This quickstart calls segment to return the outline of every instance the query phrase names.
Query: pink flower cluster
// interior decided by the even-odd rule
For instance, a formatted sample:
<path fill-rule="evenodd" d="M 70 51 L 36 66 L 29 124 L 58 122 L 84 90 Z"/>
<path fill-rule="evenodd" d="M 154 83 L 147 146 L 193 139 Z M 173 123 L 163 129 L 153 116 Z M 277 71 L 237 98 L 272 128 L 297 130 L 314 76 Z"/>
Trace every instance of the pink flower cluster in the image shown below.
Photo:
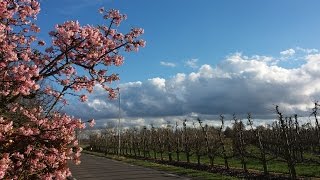
<path fill-rule="evenodd" d="M 92 127 L 96 124 L 94 119 L 90 119 L 88 122 L 90 127 Z"/>
<path fill-rule="evenodd" d="M 23 179 L 36 179 L 46 177 L 54 177 L 57 179 L 64 179 L 71 174 L 67 165 L 67 161 L 73 159 L 76 164 L 80 163 L 80 153 L 82 149 L 78 145 L 75 130 L 84 128 L 84 124 L 79 119 L 75 119 L 65 114 L 54 113 L 50 118 L 43 117 L 41 108 L 26 109 L 22 107 L 18 107 L 16 108 L 12 108 L 16 113 L 21 115 L 21 119 L 16 117 L 15 122 L 19 120 L 24 124 L 19 128 L 13 128 L 14 121 L 0 117 L 0 126 L 1 134 L 0 143 L 2 146 L 0 157 L 0 179 L 12 177 L 15 179 L 15 175 L 19 175 L 23 177 Z"/>
<path fill-rule="evenodd" d="M 105 14 L 104 17 L 106 19 L 112 19 L 113 22 L 118 26 L 120 25 L 121 21 L 125 20 L 126 18 L 127 20 L 127 16 L 123 14 L 120 14 L 119 10 L 111 9 L 111 10 L 107 12 L 102 8 L 99 9 L 101 10 L 99 10 L 101 14 Z"/>
<path fill-rule="evenodd" d="M 142 28 L 134 28 L 128 33 L 124 34 L 114 29 L 127 17 L 116 10 L 105 11 L 102 7 L 99 11 L 105 20 L 109 22 L 109 26 L 94 26 L 88 25 L 82 26 L 76 21 L 68 21 L 55 27 L 49 34 L 52 38 L 52 42 L 43 51 L 36 49 L 41 46 L 46 46 L 46 42 L 37 39 L 36 35 L 41 29 L 35 24 L 36 17 L 40 10 L 39 0 L 0 0 L 0 100 L 0 179 L 64 179 L 71 174 L 67 165 L 67 160 L 73 160 L 76 164 L 80 164 L 80 155 L 81 149 L 76 138 L 76 131 L 85 128 L 85 124 L 78 119 L 53 111 L 56 104 L 60 102 L 66 105 L 65 95 L 71 95 L 80 96 L 80 102 L 88 99 L 87 95 L 76 93 L 86 91 L 91 93 L 95 85 L 100 84 L 106 91 L 110 98 L 114 98 L 117 93 L 108 85 L 119 78 L 117 74 L 108 74 L 107 66 L 119 66 L 123 64 L 125 58 L 121 55 L 121 51 L 136 51 L 141 47 L 145 47 L 145 41 L 138 38 L 144 33 Z M 52 103 L 42 100 L 41 96 L 53 98 Z M 90 126 L 94 126 L 95 122 L 92 118 L 88 122 Z M 47 85 L 48 81 L 52 82 L 54 86 Z M 45 103 L 43 108 L 38 104 Z"/>
<path fill-rule="evenodd" d="M 35 41 L 36 39 L 33 33 L 39 32 L 39 28 L 33 23 L 31 23 L 36 17 L 40 10 L 40 6 L 38 1 L 30 0 L 4 0 L 0 2 L 0 52 L 1 56 L 0 69 L 0 78 L 2 87 L 0 91 L 0 95 L 9 96 L 13 96 L 21 94 L 26 95 L 30 94 L 30 92 L 38 89 L 39 87 L 34 78 L 38 76 L 38 68 L 36 63 L 30 63 L 31 59 L 35 58 L 35 54 L 31 49 L 31 43 Z"/>
<path fill-rule="evenodd" d="M 114 91 L 108 84 L 119 79 L 118 75 L 114 74 L 107 75 L 107 73 L 104 67 L 113 65 L 118 66 L 122 65 L 124 61 L 124 57 L 119 54 L 120 50 L 123 49 L 126 51 L 137 51 L 141 47 L 145 47 L 145 41 L 141 39 L 137 39 L 145 32 L 140 28 L 134 28 L 128 33 L 124 35 L 111 27 L 114 27 L 111 25 L 119 25 L 121 21 L 125 19 L 125 15 L 120 14 L 119 11 L 113 10 L 107 12 L 103 9 L 99 10 L 104 16 L 105 19 L 110 19 L 110 26 L 101 26 L 95 27 L 90 25 L 82 26 L 76 21 L 68 21 L 60 25 L 56 25 L 56 29 L 48 34 L 53 37 L 52 45 L 45 50 L 46 54 L 42 54 L 44 61 L 40 61 L 38 65 L 39 69 L 39 77 L 44 78 L 55 75 L 56 82 L 67 88 L 62 92 L 56 92 L 56 97 L 68 90 L 78 91 L 85 89 L 90 93 L 91 93 L 95 85 L 100 84 L 109 93 L 109 97 L 114 97 Z M 88 72 L 90 76 L 77 74 L 75 70 L 77 68 L 81 68 Z M 82 95 L 80 96 L 81 101 L 86 101 L 86 96 Z M 54 90 L 50 92 L 54 93 Z"/>
<path fill-rule="evenodd" d="M 105 70 L 107 66 L 113 65 L 118 66 L 122 65 L 124 61 L 124 57 L 119 53 L 122 49 L 126 51 L 136 51 L 141 47 L 145 47 L 145 41 L 138 38 L 145 32 L 140 28 L 133 28 L 129 33 L 123 34 L 114 29 L 113 25 L 118 26 L 127 17 L 116 10 L 105 11 L 103 8 L 100 11 L 105 19 L 110 21 L 109 26 L 99 26 L 95 27 L 90 25 L 81 26 L 79 22 L 75 21 L 68 21 L 55 27 L 55 29 L 48 34 L 52 37 L 52 45 L 45 48 L 45 52 L 33 49 L 32 43 L 36 41 L 39 46 L 45 46 L 45 42 L 41 40 L 37 41 L 35 34 L 41 30 L 33 21 L 40 9 L 39 1 L 34 0 L 7 0 L 0 2 L 0 15 L 9 18 L 11 23 L 0 23 L 0 54 L 3 54 L 3 61 L 0 62 L 0 77 L 3 87 L 0 91 L 0 95 L 7 96 L 9 102 L 20 96 L 32 95 L 40 88 L 37 84 L 43 79 L 50 79 L 62 85 L 65 88 L 58 90 L 52 89 L 51 94 L 61 100 L 66 92 L 70 89 L 74 91 L 78 91 L 85 89 L 90 93 L 96 84 L 100 84 L 109 93 L 110 97 L 114 97 L 113 89 L 109 87 L 109 83 L 119 79 L 118 74 L 107 74 Z M 82 74 L 77 74 L 76 70 L 81 68 L 88 72 L 89 76 Z"/>

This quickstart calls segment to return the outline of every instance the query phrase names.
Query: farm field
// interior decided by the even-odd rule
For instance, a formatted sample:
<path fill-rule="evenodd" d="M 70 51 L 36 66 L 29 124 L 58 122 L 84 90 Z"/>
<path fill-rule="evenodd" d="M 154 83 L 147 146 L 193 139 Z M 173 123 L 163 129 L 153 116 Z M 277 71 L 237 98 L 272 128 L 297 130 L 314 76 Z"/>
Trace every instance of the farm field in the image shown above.
<path fill-rule="evenodd" d="M 320 165 L 314 163 L 306 164 L 301 163 L 296 165 L 296 169 L 298 176 L 320 178 Z M 289 174 L 287 164 L 282 160 L 273 160 L 268 163 L 268 169 L 271 174 L 279 174 L 277 173 L 285 174 Z M 125 161 L 130 163 L 134 162 L 135 164 L 144 166 L 144 163 L 146 163 L 148 167 L 150 166 L 148 161 L 143 161 L 146 159 L 152 162 L 153 158 L 151 156 L 143 157 L 142 152 L 140 155 L 134 156 L 134 154 L 125 153 L 120 156 L 125 157 L 132 160 Z M 256 172 L 263 173 L 263 168 L 261 162 L 254 159 L 248 159 L 247 165 L 249 172 Z M 241 160 L 234 158 L 230 158 L 229 163 L 231 169 L 241 170 L 242 166 L 241 164 Z M 217 157 L 215 160 L 214 166 L 223 167 L 224 165 L 224 159 L 221 157 Z M 201 157 L 201 164 L 205 165 L 210 166 L 210 159 L 207 157 Z M 163 161 L 169 163 L 169 158 L 168 153 L 163 153 Z M 180 162 L 187 162 L 187 159 L 185 155 L 181 154 L 180 157 Z M 197 157 L 190 157 L 190 163 L 197 164 Z M 102 152 L 85 151 L 88 153 L 97 153 L 102 156 L 106 154 Z M 111 157 L 118 159 L 116 154 L 108 154 L 107 157 Z M 177 162 L 177 156 L 174 154 L 172 155 L 173 161 Z M 161 161 L 157 161 L 159 163 L 155 163 L 151 166 L 161 166 L 157 164 L 162 162 Z M 160 159 L 160 154 L 157 154 L 157 159 L 161 160 Z M 212 176 L 217 176 L 216 173 L 211 173 Z M 136 163 L 134 159 L 135 159 L 140 163 Z M 166 169 L 163 170 L 169 170 L 173 167 Z M 181 171 L 178 171 L 178 175 L 179 173 Z M 152 153 L 154 152 L 149 152 Z"/>
<path fill-rule="evenodd" d="M 131 158 L 141 159 L 188 168 L 224 174 L 239 177 L 266 177 L 277 178 L 275 177 L 288 178 L 307 177 L 320 178 L 320 172 L 319 143 L 318 139 L 319 133 L 318 123 L 315 127 L 309 124 L 299 124 L 299 120 L 297 116 L 291 117 L 284 117 L 278 110 L 279 120 L 267 127 L 253 127 L 253 121 L 250 114 L 248 116 L 246 126 L 243 120 L 233 116 L 233 127 L 224 128 L 224 118 L 221 114 L 221 127 L 213 127 L 204 124 L 199 118 L 196 127 L 195 122 L 191 128 L 186 125 L 187 119 L 183 122 L 182 126 L 177 125 L 175 126 L 169 125 L 164 128 L 147 127 L 127 129 L 121 133 L 120 150 L 119 147 L 119 136 L 116 135 L 116 129 L 102 129 L 100 134 L 90 134 L 88 144 L 90 148 L 94 151 L 112 155 L 119 155 Z"/>

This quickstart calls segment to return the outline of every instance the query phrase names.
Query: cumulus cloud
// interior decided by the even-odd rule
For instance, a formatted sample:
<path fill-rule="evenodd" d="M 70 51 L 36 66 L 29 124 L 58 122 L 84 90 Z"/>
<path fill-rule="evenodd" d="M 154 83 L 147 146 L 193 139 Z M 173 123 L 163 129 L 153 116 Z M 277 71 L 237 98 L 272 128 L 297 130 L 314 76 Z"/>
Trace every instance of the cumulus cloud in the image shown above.
<path fill-rule="evenodd" d="M 199 67 L 197 64 L 198 60 L 199 59 L 189 59 L 191 60 L 187 60 L 185 63 L 185 65 L 191 68 L 195 69 Z"/>
<path fill-rule="evenodd" d="M 257 118 L 266 119 L 274 117 L 274 106 L 279 105 L 284 112 L 288 114 L 297 113 L 301 115 L 308 115 L 312 106 L 312 101 L 320 99 L 320 54 L 310 54 L 305 57 L 305 63 L 295 68 L 286 68 L 275 65 L 269 62 L 274 58 L 262 56 L 245 56 L 239 53 L 236 53 L 227 57 L 219 64 L 214 66 L 207 64 L 202 65 L 195 71 L 187 74 L 183 73 L 179 73 L 172 77 L 166 79 L 157 77 L 141 82 L 135 82 L 125 83 L 120 85 L 121 97 L 121 115 L 125 120 L 126 125 L 157 124 L 157 122 L 163 124 L 171 120 L 181 121 L 185 118 L 191 119 L 196 116 L 201 117 L 209 122 L 214 119 L 218 119 L 218 114 L 231 114 L 235 113 L 244 118 L 247 112 L 253 113 Z M 118 105 L 117 100 L 108 100 L 105 93 L 102 88 L 96 87 L 94 94 L 90 95 L 88 102 L 80 105 L 68 107 L 67 110 L 76 116 L 84 118 L 88 118 L 93 117 L 102 123 L 112 119 L 115 120 L 118 116 Z"/>
<path fill-rule="evenodd" d="M 161 60 L 160 65 L 170 67 L 176 67 L 176 64 L 175 64 L 171 62 L 166 62 L 162 61 Z"/>
<path fill-rule="evenodd" d="M 280 54 L 284 56 L 292 56 L 296 53 L 294 49 L 289 49 L 287 50 L 281 51 Z"/>

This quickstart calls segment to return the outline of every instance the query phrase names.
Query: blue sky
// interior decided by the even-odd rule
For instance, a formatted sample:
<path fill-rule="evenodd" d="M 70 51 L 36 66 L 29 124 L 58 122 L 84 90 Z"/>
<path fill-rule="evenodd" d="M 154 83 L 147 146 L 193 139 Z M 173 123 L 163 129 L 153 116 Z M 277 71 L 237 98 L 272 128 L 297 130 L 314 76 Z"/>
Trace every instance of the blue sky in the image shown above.
<path fill-rule="evenodd" d="M 237 52 L 241 52 L 247 55 L 260 54 L 268 56 L 279 56 L 279 52 L 293 47 L 320 48 L 320 24 L 318 20 L 320 13 L 317 9 L 320 5 L 319 1 L 284 0 L 280 1 L 260 1 L 250 0 L 242 1 L 226 0 L 222 1 L 202 0 L 198 1 L 192 0 L 187 1 L 183 0 L 134 0 L 57 0 L 53 1 L 43 0 L 41 13 L 38 19 L 43 33 L 48 32 L 54 25 L 71 19 L 78 20 L 83 24 L 100 24 L 104 22 L 97 11 L 98 7 L 115 8 L 128 15 L 128 20 L 122 24 L 121 29 L 124 33 L 132 27 L 141 27 L 145 29 L 145 33 L 143 37 L 147 42 L 147 47 L 136 53 L 124 54 L 127 60 L 124 66 L 119 69 L 121 76 L 121 82 L 137 81 L 155 77 L 168 77 L 180 72 L 190 72 L 194 69 L 185 66 L 184 62 L 196 58 L 200 64 L 217 64 L 227 55 Z M 159 66 L 161 61 L 174 63 L 178 66 L 174 68 Z"/>
<path fill-rule="evenodd" d="M 132 27 L 144 27 L 145 33 L 142 38 L 147 41 L 147 46 L 136 53 L 124 53 L 127 62 L 121 67 L 114 70 L 121 76 L 120 85 L 123 91 L 123 97 L 122 115 L 128 120 L 127 125 L 135 125 L 148 124 L 156 119 L 156 122 L 165 122 L 169 119 L 182 119 L 186 117 L 192 118 L 200 116 L 207 120 L 213 119 L 220 113 L 230 114 L 235 113 L 242 114 L 252 112 L 262 119 L 270 119 L 275 104 L 281 105 L 288 114 L 296 113 L 307 114 L 314 100 L 319 100 L 320 96 L 320 74 L 317 70 L 320 66 L 320 13 L 318 9 L 320 1 L 314 0 L 305 1 L 299 0 L 266 0 L 262 1 L 252 0 L 237 1 L 233 0 L 216 1 L 212 0 L 79 0 L 58 0 L 54 1 L 42 0 L 42 10 L 38 18 L 38 23 L 42 29 L 41 38 L 47 39 L 46 32 L 53 28 L 55 24 L 70 20 L 78 20 L 82 25 L 91 24 L 96 25 L 105 23 L 96 9 L 101 7 L 118 9 L 128 15 L 128 19 L 122 23 L 120 30 L 125 33 Z M 113 121 L 117 116 L 116 102 L 105 98 L 98 86 L 96 92 L 90 95 L 88 103 L 69 107 L 65 110 L 79 117 L 86 118 L 92 116 L 103 124 L 108 121 Z"/>

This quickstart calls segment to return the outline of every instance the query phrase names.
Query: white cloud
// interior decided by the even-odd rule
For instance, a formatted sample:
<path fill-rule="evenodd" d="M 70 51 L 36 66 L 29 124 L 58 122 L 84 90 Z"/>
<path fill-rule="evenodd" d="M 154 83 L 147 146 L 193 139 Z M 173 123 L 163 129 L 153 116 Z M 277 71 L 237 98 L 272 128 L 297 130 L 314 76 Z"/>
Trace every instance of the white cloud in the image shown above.
<path fill-rule="evenodd" d="M 161 60 L 160 65 L 165 66 L 172 67 L 176 67 L 176 64 L 175 64 L 171 62 L 166 62 L 162 61 Z"/>
<path fill-rule="evenodd" d="M 166 91 L 164 90 L 166 90 L 165 87 L 166 86 L 165 82 L 166 80 L 162 78 L 156 77 L 157 78 L 148 79 L 149 82 L 155 87 L 160 90 Z"/>
<path fill-rule="evenodd" d="M 286 68 L 271 64 L 269 60 L 263 60 L 262 56 L 253 56 L 249 57 L 236 53 L 225 58 L 221 63 L 216 66 L 205 64 L 189 74 L 179 73 L 172 77 L 166 79 L 157 77 L 141 82 L 140 81 L 121 84 L 121 111 L 124 118 L 132 120 L 133 125 L 155 123 L 158 119 L 161 124 L 170 119 L 182 120 L 185 118 L 191 119 L 196 115 L 209 121 L 216 118 L 220 113 L 227 114 L 237 113 L 240 116 L 248 112 L 252 112 L 254 116 L 261 118 L 259 119 L 274 117 L 273 113 L 274 105 L 280 105 L 285 113 L 290 114 L 297 113 L 300 115 L 309 115 L 309 111 L 312 106 L 312 101 L 320 99 L 320 54 L 312 54 L 303 57 L 305 63 L 295 68 Z M 84 118 L 93 117 L 98 120 L 104 121 L 107 119 L 112 119 L 118 117 L 118 105 L 116 100 L 111 101 L 107 99 L 105 93 L 97 87 L 95 93 L 91 95 L 87 103 L 71 107 L 67 110 L 77 116 Z M 141 118 L 145 120 L 133 120 Z"/>
<path fill-rule="evenodd" d="M 286 50 L 280 52 L 281 55 L 289 57 L 294 55 L 296 53 L 294 49 L 290 49 Z"/>
<path fill-rule="evenodd" d="M 318 50 L 313 48 L 311 49 L 306 48 L 296 47 L 296 50 L 303 52 L 308 54 L 317 53 L 320 51 Z"/>
<path fill-rule="evenodd" d="M 191 60 L 187 60 L 185 63 L 186 66 L 190 67 L 195 69 L 199 67 L 197 64 L 198 60 L 199 59 L 189 59 Z"/>

